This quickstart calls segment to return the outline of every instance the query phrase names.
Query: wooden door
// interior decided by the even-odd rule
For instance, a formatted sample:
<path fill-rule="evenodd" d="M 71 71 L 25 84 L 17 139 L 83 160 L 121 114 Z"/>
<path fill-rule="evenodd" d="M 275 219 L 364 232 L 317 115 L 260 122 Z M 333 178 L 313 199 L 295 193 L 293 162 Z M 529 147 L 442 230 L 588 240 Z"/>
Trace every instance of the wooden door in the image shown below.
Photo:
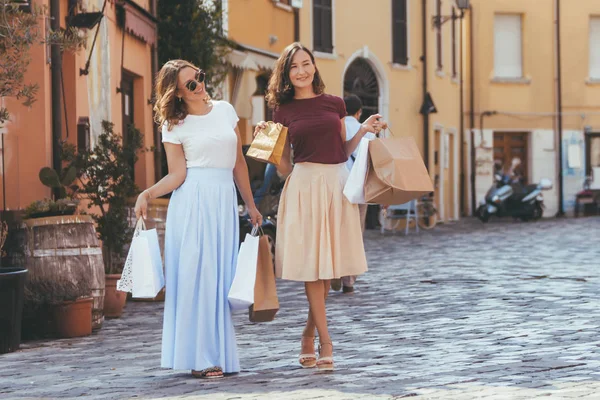
<path fill-rule="evenodd" d="M 134 125 L 134 77 L 124 71 L 122 73 L 121 85 L 122 105 L 122 128 L 123 140 L 124 144 L 129 143 L 130 137 L 129 130 L 132 125 Z M 132 174 L 132 178 L 135 179 L 133 158 L 130 162 Z"/>
<path fill-rule="evenodd" d="M 509 171 L 513 159 L 518 157 L 521 161 L 521 168 L 524 180 L 524 184 L 528 182 L 528 174 L 529 170 L 528 165 L 528 133 L 524 132 L 494 132 L 494 162 L 499 162 L 502 164 L 504 173 Z"/>
<path fill-rule="evenodd" d="M 455 135 L 449 134 L 445 134 L 444 149 L 445 153 L 443 170 L 444 172 L 444 216 L 446 221 L 454 220 L 458 219 L 455 213 L 455 193 L 456 189 L 455 172 L 455 164 L 454 164 L 456 155 L 454 149 Z"/>
<path fill-rule="evenodd" d="M 443 155 L 442 153 L 443 149 L 442 145 L 443 137 L 442 139 L 443 134 L 441 130 L 434 130 L 434 166 L 433 170 L 434 176 L 434 190 L 435 206 L 437 210 L 443 214 L 442 208 L 444 203 L 443 192 L 444 179 L 443 172 L 444 172 L 442 162 Z M 443 223 L 443 216 L 438 213 L 438 221 Z"/>

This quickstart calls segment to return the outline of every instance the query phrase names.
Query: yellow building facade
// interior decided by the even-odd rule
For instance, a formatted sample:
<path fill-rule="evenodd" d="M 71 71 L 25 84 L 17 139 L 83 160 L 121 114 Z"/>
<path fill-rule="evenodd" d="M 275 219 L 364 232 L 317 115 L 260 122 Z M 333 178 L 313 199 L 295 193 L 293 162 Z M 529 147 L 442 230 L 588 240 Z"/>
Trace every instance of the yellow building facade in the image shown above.
<path fill-rule="evenodd" d="M 389 123 L 394 136 L 413 136 L 424 154 L 436 188 L 436 200 L 440 221 L 455 221 L 460 217 L 461 141 L 460 133 L 459 18 L 448 19 L 439 27 L 433 22 L 436 15 L 452 16 L 453 8 L 456 16 L 460 14 L 452 2 L 446 1 L 438 7 L 434 1 L 428 1 L 424 4 L 419 0 L 380 0 L 369 2 L 368 7 L 363 0 L 227 0 L 227 21 L 229 37 L 242 45 L 244 49 L 276 57 L 283 48 L 297 39 L 315 53 L 317 65 L 326 85 L 326 92 L 343 97 L 351 92 L 360 96 L 364 104 L 363 119 L 375 112 L 382 114 Z M 424 104 L 425 92 L 434 101 L 436 110 L 428 115 L 428 127 L 420 111 Z M 244 120 L 245 132 L 249 132 L 256 119 L 248 118 Z M 234 69 L 242 69 L 243 61 L 235 60 Z M 258 75 L 271 72 L 258 67 Z M 240 113 L 238 98 L 232 101 Z M 427 62 L 427 69 L 422 59 L 425 54 Z M 229 79 L 230 93 L 233 79 Z M 427 87 L 423 88 L 426 75 Z"/>
<path fill-rule="evenodd" d="M 596 184 L 600 185 L 600 85 L 600 2 L 593 0 L 582 0 L 575 2 L 548 0 L 525 1 L 517 0 L 471 0 L 471 11 L 467 13 L 465 23 L 465 41 L 467 70 L 465 100 L 465 126 L 473 131 L 475 195 L 469 194 L 471 204 L 481 202 L 493 181 L 494 161 L 506 166 L 516 157 L 522 160 L 524 173 L 527 183 L 534 184 L 543 178 L 550 178 L 554 183 L 553 189 L 544 193 L 546 207 L 545 216 L 553 216 L 560 212 L 571 213 L 574 207 L 576 193 L 582 190 L 585 177 L 597 168 Z M 562 143 L 558 138 L 562 125 Z M 467 175 L 473 171 L 468 163 Z"/>

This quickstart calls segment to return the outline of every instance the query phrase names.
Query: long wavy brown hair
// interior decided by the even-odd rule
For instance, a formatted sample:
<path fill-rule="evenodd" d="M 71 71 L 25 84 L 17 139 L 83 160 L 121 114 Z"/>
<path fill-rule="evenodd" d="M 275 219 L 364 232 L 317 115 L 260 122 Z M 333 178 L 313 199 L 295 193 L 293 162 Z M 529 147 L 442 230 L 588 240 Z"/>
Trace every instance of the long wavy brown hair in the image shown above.
<path fill-rule="evenodd" d="M 289 78 L 292 58 L 298 51 L 303 50 L 310 56 L 312 62 L 315 67 L 315 72 L 312 84 L 314 92 L 318 95 L 324 93 L 325 85 L 316 66 L 313 53 L 307 48 L 300 43 L 295 42 L 285 48 L 277 61 L 273 72 L 269 80 L 268 88 L 266 97 L 269 107 L 276 109 L 281 105 L 289 102 L 293 100 L 295 94 L 295 90 Z"/>
<path fill-rule="evenodd" d="M 158 74 L 155 86 L 155 92 L 156 100 L 153 109 L 155 114 L 154 119 L 157 124 L 161 127 L 166 122 L 169 131 L 189 114 L 185 102 L 177 97 L 177 85 L 179 72 L 184 68 L 189 67 L 198 70 L 200 69 L 188 61 L 182 60 L 170 60 L 164 64 Z"/>

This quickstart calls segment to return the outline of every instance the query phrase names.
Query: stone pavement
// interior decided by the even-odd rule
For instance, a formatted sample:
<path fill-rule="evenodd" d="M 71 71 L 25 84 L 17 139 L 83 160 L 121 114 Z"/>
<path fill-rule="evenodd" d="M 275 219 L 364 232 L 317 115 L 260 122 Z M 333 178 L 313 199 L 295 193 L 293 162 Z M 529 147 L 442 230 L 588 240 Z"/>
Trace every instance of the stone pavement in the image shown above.
<path fill-rule="evenodd" d="M 484 225 L 470 219 L 406 237 L 367 232 L 366 242 L 370 271 L 358 281 L 355 295 L 332 293 L 328 306 L 337 370 L 330 374 L 317 374 L 297 366 L 301 330 L 307 309 L 300 284 L 279 282 L 281 309 L 274 323 L 250 324 L 245 313 L 235 316 L 243 372 L 216 382 L 193 379 L 186 371 L 172 371 L 159 368 L 162 303 L 128 303 L 122 319 L 108 320 L 99 332 L 88 338 L 25 343 L 21 351 L 0 356 L 0 398 L 20 399 L 61 398 L 114 399 L 324 399 L 528 399 L 600 399 L 600 217 L 535 222 L 494 222 Z"/>

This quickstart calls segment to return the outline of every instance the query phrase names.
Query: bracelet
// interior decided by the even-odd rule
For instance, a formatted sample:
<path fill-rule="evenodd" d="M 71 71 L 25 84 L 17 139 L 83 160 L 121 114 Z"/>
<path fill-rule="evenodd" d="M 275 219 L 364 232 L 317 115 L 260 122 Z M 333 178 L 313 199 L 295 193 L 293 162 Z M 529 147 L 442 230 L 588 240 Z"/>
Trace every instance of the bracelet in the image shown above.
<path fill-rule="evenodd" d="M 147 200 L 151 200 L 152 198 L 152 197 L 148 189 L 145 190 L 141 193 L 146 193 L 147 195 Z"/>

